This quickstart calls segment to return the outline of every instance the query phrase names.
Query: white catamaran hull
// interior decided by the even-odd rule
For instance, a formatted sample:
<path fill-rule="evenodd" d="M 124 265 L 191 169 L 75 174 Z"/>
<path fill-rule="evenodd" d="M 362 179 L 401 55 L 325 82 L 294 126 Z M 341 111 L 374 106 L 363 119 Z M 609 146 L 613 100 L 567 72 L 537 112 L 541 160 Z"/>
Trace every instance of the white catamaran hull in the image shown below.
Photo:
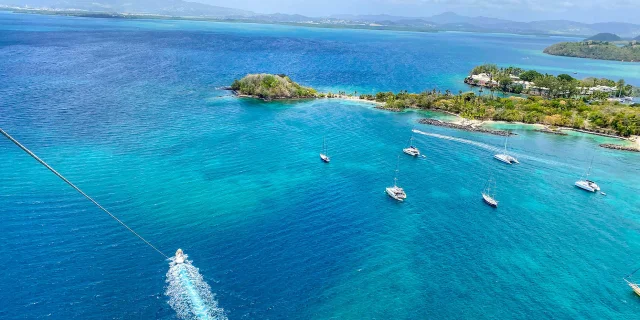
<path fill-rule="evenodd" d="M 403 149 L 403 150 L 404 153 L 414 157 L 416 157 L 420 156 L 420 153 L 418 149 L 416 148 L 415 148 L 412 147 Z"/>
<path fill-rule="evenodd" d="M 593 182 L 588 181 L 584 180 L 580 180 L 575 183 L 575 186 L 587 191 L 591 192 L 595 192 L 600 190 L 599 186 Z"/>
<path fill-rule="evenodd" d="M 508 164 L 512 164 L 516 163 L 517 164 L 519 163 L 517 159 L 511 156 L 504 154 L 498 154 L 494 155 L 494 158 L 500 161 Z"/>
<path fill-rule="evenodd" d="M 398 201 L 404 201 L 404 200 L 406 197 L 406 195 L 402 194 L 398 194 L 395 189 L 396 188 L 386 188 L 386 192 L 389 196 Z"/>

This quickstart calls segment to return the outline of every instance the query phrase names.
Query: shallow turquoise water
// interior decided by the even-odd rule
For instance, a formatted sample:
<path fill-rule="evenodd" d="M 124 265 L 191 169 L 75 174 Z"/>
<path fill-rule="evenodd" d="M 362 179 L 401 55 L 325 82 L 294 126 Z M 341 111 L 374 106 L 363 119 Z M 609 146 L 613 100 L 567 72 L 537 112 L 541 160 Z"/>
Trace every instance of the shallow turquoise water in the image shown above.
<path fill-rule="evenodd" d="M 314 29 L 273 26 L 164 21 L 130 21 L 0 14 L 0 125 L 164 251 L 184 248 L 211 286 L 230 319 L 363 319 L 484 318 L 625 319 L 638 317 L 640 303 L 621 278 L 639 265 L 640 156 L 597 148 L 600 138 L 583 135 L 556 137 L 521 129 L 509 143 L 523 164 L 511 168 L 492 160 L 493 148 L 501 148 L 502 138 L 416 124 L 419 113 L 390 114 L 358 103 L 322 100 L 291 103 L 267 103 L 231 97 L 217 88 L 250 71 L 283 72 L 305 84 L 328 90 L 419 90 L 426 88 L 465 90 L 459 81 L 471 66 L 483 62 L 530 64 L 543 71 L 577 70 L 582 74 L 597 75 L 624 68 L 626 80 L 640 84 L 639 67 L 530 54 L 559 39 L 518 36 L 453 33 L 433 34 Z M 0 318 L 104 319 L 175 318 L 163 293 L 167 262 L 8 142 L 0 142 L 0 218 L 1 267 Z M 588 194 L 572 186 L 594 157 L 593 177 L 608 195 Z M 395 203 L 385 196 L 399 155 L 399 181 L 410 196 L 406 203 Z M 484 206 L 479 196 L 487 178 L 497 179 L 499 210 Z M 427 157 L 415 160 L 401 155 L 413 128 L 440 136 L 416 135 L 416 143 Z M 326 166 L 317 158 L 325 135 L 333 162 Z"/>

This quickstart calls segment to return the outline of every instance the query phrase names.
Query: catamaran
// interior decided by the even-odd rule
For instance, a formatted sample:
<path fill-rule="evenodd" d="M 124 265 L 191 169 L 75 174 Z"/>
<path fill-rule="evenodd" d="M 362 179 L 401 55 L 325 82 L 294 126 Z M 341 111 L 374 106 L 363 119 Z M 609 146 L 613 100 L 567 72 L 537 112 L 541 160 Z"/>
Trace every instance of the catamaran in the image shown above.
<path fill-rule="evenodd" d="M 494 158 L 505 163 L 510 164 L 515 164 L 513 163 L 519 164 L 519 162 L 516 158 L 512 156 L 507 153 L 507 146 L 508 134 L 505 140 L 505 144 L 504 151 L 503 153 L 494 155 Z"/>
<path fill-rule="evenodd" d="M 485 190 L 482 193 L 482 197 L 484 202 L 489 205 L 497 209 L 498 203 L 499 202 L 495 200 L 495 182 L 491 178 L 487 183 Z"/>
<path fill-rule="evenodd" d="M 419 149 L 414 146 L 413 145 L 413 135 L 412 135 L 409 141 L 409 147 L 403 149 L 403 152 L 411 156 L 416 157 L 420 156 L 420 152 Z"/>
<path fill-rule="evenodd" d="M 581 179 L 575 182 L 575 186 L 587 191 L 592 192 L 600 191 L 600 187 L 593 181 L 588 179 L 589 177 L 593 161 L 593 157 L 590 165 L 586 174 L 586 178 L 585 179 Z"/>
<path fill-rule="evenodd" d="M 399 161 L 395 171 L 394 184 L 392 187 L 388 187 L 386 188 L 386 192 L 389 196 L 398 201 L 403 201 L 407 197 L 405 192 L 402 187 L 397 186 L 397 175 L 398 171 Z"/>
<path fill-rule="evenodd" d="M 328 163 L 330 162 L 330 159 L 328 155 L 327 155 L 325 139 L 323 136 L 323 148 L 321 154 L 320 152 L 320 157 L 323 162 Z"/>

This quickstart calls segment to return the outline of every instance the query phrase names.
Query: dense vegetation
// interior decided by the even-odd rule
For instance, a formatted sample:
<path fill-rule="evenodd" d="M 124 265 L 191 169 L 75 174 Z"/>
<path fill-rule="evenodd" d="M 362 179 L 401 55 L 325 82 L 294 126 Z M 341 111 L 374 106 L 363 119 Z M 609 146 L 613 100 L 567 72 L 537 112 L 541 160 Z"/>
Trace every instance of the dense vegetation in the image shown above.
<path fill-rule="evenodd" d="M 230 88 L 238 94 L 260 98 L 265 100 L 282 99 L 311 98 L 319 97 L 317 91 L 311 88 L 302 86 L 294 82 L 287 75 L 258 74 L 249 74 L 239 80 L 235 80 Z"/>
<path fill-rule="evenodd" d="M 496 91 L 520 94 L 540 95 L 549 98 L 569 98 L 573 97 L 578 98 L 585 98 L 588 100 L 603 100 L 612 97 L 636 96 L 640 94 L 639 89 L 625 83 L 623 79 L 616 81 L 604 78 L 593 78 L 591 77 L 580 80 L 573 77 L 567 74 L 561 74 L 557 76 L 547 74 L 543 74 L 535 70 L 526 70 L 516 67 L 511 67 L 501 68 L 494 64 L 485 64 L 475 67 L 471 70 L 470 75 L 487 74 L 494 83 L 484 85 L 487 89 L 491 91 L 491 96 Z M 615 91 L 610 93 L 593 91 L 590 94 L 588 88 L 599 86 L 616 87 Z M 472 85 L 483 85 L 467 77 L 465 82 Z"/>
<path fill-rule="evenodd" d="M 514 122 L 539 123 L 554 126 L 562 126 L 624 136 L 640 134 L 640 108 L 607 101 L 600 101 L 587 104 L 583 99 L 565 98 L 545 99 L 541 97 L 530 96 L 526 98 L 518 97 L 499 98 L 487 95 L 479 96 L 471 92 L 454 95 L 447 91 L 443 93 L 435 90 L 417 94 L 409 93 L 405 91 L 395 94 L 391 92 L 382 92 L 375 95 L 361 95 L 360 98 L 385 103 L 385 108 L 400 110 L 407 108 L 414 108 L 445 111 L 457 114 L 469 119 L 488 120 L 498 120 Z"/>
<path fill-rule="evenodd" d="M 622 40 L 618 35 L 611 33 L 599 33 L 584 40 L 586 41 L 590 40 L 597 41 L 618 41 Z"/>
<path fill-rule="evenodd" d="M 544 53 L 554 55 L 575 57 L 608 60 L 625 61 L 640 62 L 640 44 L 632 42 L 630 42 L 626 45 L 618 46 L 605 41 L 603 42 L 585 41 L 583 42 L 563 42 L 552 45 L 544 49 Z"/>

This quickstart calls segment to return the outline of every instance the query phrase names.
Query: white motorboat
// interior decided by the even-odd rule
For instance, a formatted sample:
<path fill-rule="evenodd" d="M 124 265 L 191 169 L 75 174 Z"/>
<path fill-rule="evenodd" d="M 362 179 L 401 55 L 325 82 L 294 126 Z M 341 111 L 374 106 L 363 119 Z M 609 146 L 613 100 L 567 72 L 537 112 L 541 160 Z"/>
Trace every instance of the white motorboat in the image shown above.
<path fill-rule="evenodd" d="M 330 158 L 327 154 L 325 140 L 324 136 L 323 138 L 323 148 L 321 154 L 320 152 L 320 157 L 323 162 L 328 163 L 330 162 Z"/>
<path fill-rule="evenodd" d="M 176 252 L 174 259 L 175 263 L 180 264 L 185 262 L 186 257 L 181 249 L 178 249 Z"/>
<path fill-rule="evenodd" d="M 575 182 L 575 186 L 582 189 L 587 191 L 592 192 L 600 191 L 600 187 L 598 186 L 596 182 L 593 181 L 588 179 L 589 177 L 593 161 L 593 157 L 589 167 L 585 178 L 581 178 L 581 179 Z"/>
<path fill-rule="evenodd" d="M 413 145 L 413 135 L 412 135 L 409 142 L 409 147 L 403 149 L 403 151 L 404 153 L 414 157 L 416 157 L 420 156 L 420 152 L 418 148 Z"/>
<path fill-rule="evenodd" d="M 503 153 L 494 155 L 494 158 L 502 162 L 509 164 L 519 164 L 519 162 L 516 158 L 512 156 L 507 153 L 507 146 L 508 134 L 505 140 L 505 144 L 504 151 Z"/>
<path fill-rule="evenodd" d="M 482 197 L 484 202 L 489 205 L 495 208 L 497 208 L 498 204 L 498 202 L 495 198 L 495 183 L 496 182 L 491 179 L 487 182 L 485 189 L 482 193 Z"/>
<path fill-rule="evenodd" d="M 405 192 L 402 187 L 397 186 L 397 177 L 399 162 L 399 156 L 398 159 L 398 163 L 395 172 L 394 180 L 394 184 L 392 187 L 388 187 L 386 188 L 386 192 L 389 196 L 398 201 L 403 201 L 407 197 Z"/>

